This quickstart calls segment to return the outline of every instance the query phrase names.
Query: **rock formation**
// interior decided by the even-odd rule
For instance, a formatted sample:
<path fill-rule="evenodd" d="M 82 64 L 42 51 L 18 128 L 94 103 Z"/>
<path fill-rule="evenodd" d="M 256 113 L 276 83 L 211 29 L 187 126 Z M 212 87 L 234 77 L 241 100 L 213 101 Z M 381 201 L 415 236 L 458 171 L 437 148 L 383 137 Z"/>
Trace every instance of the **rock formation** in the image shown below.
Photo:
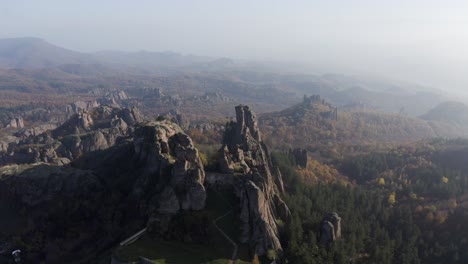
<path fill-rule="evenodd" d="M 294 148 L 296 149 L 290 150 L 289 154 L 293 159 L 296 165 L 300 167 L 305 168 L 307 167 L 307 160 L 308 156 L 307 154 L 307 150 L 299 148 Z"/>
<path fill-rule="evenodd" d="M 88 259 L 101 253 L 103 249 L 113 246 L 123 238 L 147 226 L 150 232 L 164 235 L 176 215 L 184 211 L 201 210 L 205 207 L 206 193 L 204 185 L 205 173 L 200 157 L 190 138 L 175 124 L 166 120 L 141 123 L 135 109 L 127 109 L 100 107 L 89 112 L 77 115 L 69 122 L 51 132 L 31 138 L 26 138 L 18 148 L 25 149 L 20 153 L 15 150 L 13 156 L 27 164 L 13 164 L 0 167 L 0 200 L 16 206 L 22 213 L 21 217 L 35 224 L 22 227 L 18 234 L 25 241 L 34 245 L 27 255 L 37 261 L 42 260 L 46 263 L 71 263 L 65 258 L 77 254 L 83 263 L 94 263 L 96 259 Z M 70 155 L 71 164 L 64 166 L 58 166 L 66 152 L 74 152 L 73 146 L 84 150 L 81 156 Z M 39 242 L 32 242 L 31 232 L 35 234 L 34 238 L 41 237 Z M 35 147 L 27 142 L 42 142 L 40 147 Z M 65 134 L 72 131 L 79 131 L 80 135 Z"/>
<path fill-rule="evenodd" d="M 264 255 L 270 249 L 281 251 L 282 249 L 279 239 L 279 235 L 278 224 L 279 220 L 286 221 L 289 217 L 289 210 L 280 197 L 280 189 L 275 182 L 282 182 L 280 174 L 276 170 L 272 172 L 272 166 L 268 151 L 261 138 L 261 134 L 258 128 L 256 116 L 250 110 L 248 106 L 239 105 L 235 108 L 236 112 L 236 122 L 231 122 L 227 127 L 225 132 L 223 145 L 219 152 L 220 154 L 220 164 L 221 170 L 225 173 L 231 173 L 237 180 L 234 187 L 237 195 L 240 201 L 240 217 L 242 224 L 241 228 L 240 241 L 249 243 L 253 252 L 258 255 Z"/>
<path fill-rule="evenodd" d="M 20 128 L 24 128 L 24 122 L 23 118 L 19 116 L 19 117 L 12 118 L 8 124 L 7 123 L 6 128 L 12 128 L 16 129 Z"/>
<path fill-rule="evenodd" d="M 103 96 L 95 100 L 85 101 L 78 101 L 70 104 L 65 107 L 65 111 L 68 116 L 75 114 L 78 114 L 82 112 L 88 112 L 93 111 L 94 108 L 105 105 L 113 107 L 121 107 L 121 102 L 130 98 L 125 91 L 111 90 L 112 91 L 107 91 L 103 94 L 102 92 L 95 92 L 94 94 Z"/>
<path fill-rule="evenodd" d="M 100 106 L 90 111 L 83 111 L 73 115 L 65 123 L 49 132 L 45 129 L 54 127 L 52 126 L 44 127 L 36 129 L 21 131 L 16 134 L 20 138 L 19 142 L 12 143 L 12 148 L 6 145 L 2 145 L 3 154 L 0 154 L 0 165 L 11 164 L 17 164 L 41 162 L 52 163 L 56 162 L 62 164 L 68 159 L 69 161 L 77 158 L 86 153 L 98 150 L 103 150 L 115 145 L 118 140 L 130 136 L 133 132 L 133 125 L 143 120 L 142 114 L 135 108 L 124 108 L 104 106 Z"/>
<path fill-rule="evenodd" d="M 51 124 L 44 124 L 35 127 L 22 129 L 15 133 L 14 135 L 19 138 L 24 138 L 37 136 L 44 133 L 49 130 L 53 130 L 57 128 L 57 125 Z"/>
<path fill-rule="evenodd" d="M 35 251 L 28 256 L 43 257 L 46 263 L 67 263 L 66 255 L 95 256 L 104 249 L 146 226 L 149 233 L 157 236 L 196 241 L 206 238 L 204 218 L 197 218 L 195 232 L 174 228 L 194 211 L 204 209 L 207 195 L 205 188 L 205 171 L 199 154 L 192 141 L 176 123 L 164 120 L 143 123 L 141 115 L 137 109 L 104 106 L 100 106 L 88 111 L 80 111 L 54 130 L 37 135 L 26 136 L 17 142 L 11 142 L 0 156 L 0 163 L 7 166 L 0 167 L 0 197 L 18 207 L 29 223 L 35 223 L 39 226 L 24 226 L 19 236 L 34 246 Z M 248 107 L 243 105 L 236 107 L 236 122 L 231 122 L 226 129 L 223 145 L 219 153 L 224 174 L 214 177 L 211 184 L 232 184 L 229 190 L 234 190 L 239 202 L 237 208 L 240 218 L 240 241 L 249 244 L 252 254 L 265 255 L 270 249 L 280 253 L 282 249 L 279 237 L 280 221 L 288 221 L 291 214 L 280 196 L 284 189 L 280 171 L 272 166 L 268 151 L 262 140 L 255 116 Z M 40 237 L 40 243 L 35 243 L 36 235 Z M 229 181 L 219 180 L 223 177 L 230 177 Z M 70 237 L 76 237 L 71 243 Z M 75 232 L 81 233 L 77 238 Z"/>
<path fill-rule="evenodd" d="M 206 196 L 205 190 L 203 186 L 205 175 L 202 163 L 197 150 L 194 146 L 191 139 L 175 124 L 169 121 L 163 120 L 164 121 L 151 122 L 141 125 L 136 129 L 134 139 L 134 148 L 136 157 L 145 167 L 144 176 L 141 177 L 139 184 L 140 188 L 145 188 L 148 182 L 154 182 L 156 190 L 161 188 L 163 199 L 158 199 L 157 211 L 165 213 L 176 213 L 179 209 L 190 210 L 199 210 L 204 208 Z M 136 189 L 135 192 L 140 192 L 140 189 Z"/>
<path fill-rule="evenodd" d="M 333 241 L 338 240 L 341 238 L 341 219 L 336 212 L 332 212 L 327 214 L 322 221 L 320 225 L 320 235 L 319 240 L 321 245 L 324 246 L 329 246 Z"/>
<path fill-rule="evenodd" d="M 78 101 L 66 106 L 65 111 L 69 114 L 77 114 L 81 112 L 86 111 L 84 112 L 90 111 L 94 108 L 98 107 L 100 104 L 95 100 L 91 100 L 93 101 L 84 102 L 86 101 Z"/>

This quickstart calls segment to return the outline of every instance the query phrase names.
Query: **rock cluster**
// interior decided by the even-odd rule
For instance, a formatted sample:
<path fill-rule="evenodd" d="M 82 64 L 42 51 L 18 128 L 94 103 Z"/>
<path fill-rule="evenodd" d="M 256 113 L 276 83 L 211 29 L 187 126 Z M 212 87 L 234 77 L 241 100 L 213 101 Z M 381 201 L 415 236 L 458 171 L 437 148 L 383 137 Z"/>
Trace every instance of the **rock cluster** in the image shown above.
<path fill-rule="evenodd" d="M 51 142 L 35 149 L 31 144 L 26 144 L 24 156 L 13 155 L 29 164 L 13 164 L 0 167 L 0 198 L 27 209 L 25 218 L 39 225 L 44 235 L 50 230 L 61 233 L 59 238 L 45 238 L 45 244 L 34 244 L 40 251 L 44 252 L 48 263 L 68 263 L 48 257 L 55 256 L 59 258 L 76 250 L 88 250 L 86 256 L 95 256 L 102 248 L 114 245 L 120 239 L 129 235 L 147 225 L 148 229 L 164 234 L 168 229 L 175 215 L 184 211 L 200 210 L 205 207 L 206 193 L 204 185 L 205 173 L 199 154 L 192 141 L 176 124 L 166 120 L 134 124 L 139 120 L 136 109 L 127 109 L 99 107 L 92 111 L 75 116 L 73 120 L 46 135 L 40 135 L 29 140 L 33 142 Z M 66 166 L 59 166 L 49 163 L 34 163 L 46 157 L 54 157 L 54 161 L 62 160 L 63 149 L 69 150 L 66 140 L 71 140 L 66 132 L 77 131 L 86 135 L 78 145 L 89 151 Z M 128 135 L 118 134 L 126 140 L 110 148 L 109 135 L 127 126 Z M 78 229 L 81 235 L 71 243 L 62 232 L 69 232 Z M 98 152 L 90 151 L 104 145 L 109 148 Z"/>
<path fill-rule="evenodd" d="M 271 170 L 271 161 L 266 147 L 262 141 L 260 132 L 258 128 L 256 116 L 251 112 L 248 106 L 240 105 L 235 108 L 236 112 L 236 122 L 232 122 L 227 126 L 224 138 L 224 143 L 220 151 L 220 168 L 225 173 L 232 173 L 237 180 L 234 187 L 240 202 L 240 216 L 242 224 L 240 238 L 241 242 L 248 242 L 254 254 L 263 255 L 271 249 L 281 252 L 282 248 L 279 239 L 279 221 L 286 221 L 290 216 L 289 210 L 280 197 L 280 190 L 282 186 L 282 180 L 278 170 Z"/>
<path fill-rule="evenodd" d="M 19 134 L 21 140 L 2 147 L 3 152 L 0 156 L 0 165 L 11 164 L 17 164 L 43 162 L 63 164 L 75 159 L 86 153 L 98 150 L 103 150 L 115 145 L 119 139 L 130 136 L 133 131 L 133 125 L 143 120 L 141 113 L 135 108 L 120 108 L 105 106 L 101 106 L 89 111 L 84 111 L 73 115 L 70 119 L 60 126 L 50 131 L 43 131 L 48 127 L 26 130 Z"/>
<path fill-rule="evenodd" d="M 205 94 L 201 96 L 196 96 L 190 99 L 196 101 L 205 102 L 213 104 L 222 103 L 227 103 L 235 101 L 231 98 L 226 96 L 219 92 L 205 92 Z"/>
<path fill-rule="evenodd" d="M 84 112 L 90 111 L 94 108 L 98 107 L 100 104 L 95 100 L 91 100 L 93 101 L 86 101 L 88 102 L 82 101 L 78 101 L 71 104 L 67 105 L 65 109 L 66 113 L 71 114 L 77 114 L 81 112 L 86 111 Z"/>
<path fill-rule="evenodd" d="M 73 103 L 66 106 L 65 111 L 69 116 L 73 114 L 78 114 L 82 112 L 87 112 L 91 111 L 95 108 L 106 105 L 114 107 L 120 107 L 122 102 L 129 99 L 129 97 L 125 91 L 113 90 L 105 92 L 103 96 L 95 100 L 87 101 L 78 101 Z M 96 95 L 103 94 L 100 92 L 95 92 Z"/>

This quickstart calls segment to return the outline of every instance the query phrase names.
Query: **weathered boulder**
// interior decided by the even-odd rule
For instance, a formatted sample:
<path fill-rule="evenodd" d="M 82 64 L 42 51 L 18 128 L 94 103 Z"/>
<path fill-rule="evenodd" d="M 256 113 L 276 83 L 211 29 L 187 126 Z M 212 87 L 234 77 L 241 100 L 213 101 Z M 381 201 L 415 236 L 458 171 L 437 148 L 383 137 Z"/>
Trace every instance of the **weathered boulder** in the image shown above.
<path fill-rule="evenodd" d="M 240 240 L 248 243 L 255 254 L 264 255 L 271 249 L 278 251 L 282 250 L 279 238 L 278 224 L 280 220 L 284 221 L 288 220 L 290 213 L 286 205 L 279 196 L 283 188 L 279 170 L 271 170 L 272 166 L 268 151 L 261 139 L 261 134 L 258 128 L 256 116 L 250 110 L 248 106 L 238 105 L 236 109 L 236 121 L 228 124 L 224 137 L 224 143 L 219 152 L 219 161 L 221 170 L 225 173 L 233 173 L 238 180 L 234 186 L 237 195 L 240 201 L 240 218 L 242 222 Z"/>

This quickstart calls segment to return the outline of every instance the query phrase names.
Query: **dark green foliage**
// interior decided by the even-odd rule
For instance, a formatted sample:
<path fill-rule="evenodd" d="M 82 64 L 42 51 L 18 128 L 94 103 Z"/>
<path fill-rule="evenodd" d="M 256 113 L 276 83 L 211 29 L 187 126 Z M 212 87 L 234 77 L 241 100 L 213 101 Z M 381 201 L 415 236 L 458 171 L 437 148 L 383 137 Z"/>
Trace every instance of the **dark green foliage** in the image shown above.
<path fill-rule="evenodd" d="M 402 203 L 392 206 L 388 204 L 388 193 L 377 188 L 355 187 L 348 187 L 337 185 L 319 185 L 309 186 L 303 183 L 300 177 L 294 171 L 291 160 L 285 154 L 273 153 L 273 163 L 281 169 L 288 192 L 285 199 L 292 213 L 292 219 L 288 225 L 283 237 L 286 257 L 290 263 L 447 263 L 466 263 L 468 255 L 465 251 L 467 244 L 468 228 L 464 227 L 468 217 L 466 211 L 456 210 L 448 216 L 447 221 L 443 223 L 426 222 L 424 216 L 415 211 L 415 206 L 412 202 Z M 372 156 L 362 157 L 347 165 L 355 175 L 360 175 L 356 178 L 363 182 L 373 179 L 380 172 L 399 166 L 404 163 L 404 158 L 384 154 Z M 317 242 L 320 221 L 330 211 L 336 211 L 342 219 L 342 239 L 334 242 L 330 249 L 321 248 Z M 438 171 L 420 171 L 418 177 L 424 178 L 433 175 Z"/>

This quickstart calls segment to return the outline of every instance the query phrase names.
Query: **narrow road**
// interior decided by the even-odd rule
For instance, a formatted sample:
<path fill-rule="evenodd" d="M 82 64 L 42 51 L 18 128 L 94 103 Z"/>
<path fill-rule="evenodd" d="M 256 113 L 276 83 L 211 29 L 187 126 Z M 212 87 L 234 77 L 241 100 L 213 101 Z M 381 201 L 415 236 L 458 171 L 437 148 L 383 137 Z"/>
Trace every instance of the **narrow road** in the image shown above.
<path fill-rule="evenodd" d="M 228 240 L 230 244 L 232 244 L 234 248 L 231 258 L 230 264 L 234 264 L 236 263 L 238 248 L 237 242 L 236 244 L 222 229 L 217 226 L 217 222 L 228 215 L 230 212 L 231 214 L 233 210 L 230 210 L 223 215 L 217 218 L 213 221 L 213 223 L 216 229 Z"/>

